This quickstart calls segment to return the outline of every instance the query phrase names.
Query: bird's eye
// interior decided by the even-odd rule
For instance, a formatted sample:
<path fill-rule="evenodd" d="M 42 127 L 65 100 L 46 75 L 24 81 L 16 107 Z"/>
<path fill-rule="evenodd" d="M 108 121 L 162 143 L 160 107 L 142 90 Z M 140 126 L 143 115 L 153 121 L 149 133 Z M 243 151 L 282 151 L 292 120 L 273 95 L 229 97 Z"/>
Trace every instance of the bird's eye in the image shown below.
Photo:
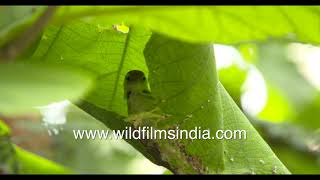
<path fill-rule="evenodd" d="M 145 77 L 142 78 L 144 82 L 146 79 Z"/>
<path fill-rule="evenodd" d="M 127 76 L 126 79 L 128 81 L 130 81 L 130 76 Z"/>
<path fill-rule="evenodd" d="M 150 91 L 146 90 L 144 90 L 141 92 L 148 94 L 150 94 Z"/>
<path fill-rule="evenodd" d="M 132 92 L 130 91 L 128 91 L 126 95 L 128 99 L 129 95 L 130 96 Z"/>

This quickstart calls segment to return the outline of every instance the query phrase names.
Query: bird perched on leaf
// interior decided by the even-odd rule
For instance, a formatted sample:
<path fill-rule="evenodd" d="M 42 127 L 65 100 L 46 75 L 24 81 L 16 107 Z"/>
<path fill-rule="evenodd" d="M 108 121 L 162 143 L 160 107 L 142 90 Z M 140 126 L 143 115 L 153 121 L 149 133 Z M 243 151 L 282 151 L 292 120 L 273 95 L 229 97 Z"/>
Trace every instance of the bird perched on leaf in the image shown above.
<path fill-rule="evenodd" d="M 129 116 L 126 120 L 134 124 L 135 126 L 140 125 L 154 125 L 155 122 L 163 117 L 161 114 L 161 110 L 157 106 L 157 101 L 151 94 L 147 79 L 142 71 L 134 70 L 128 72 L 125 78 L 124 89 L 125 95 L 124 95 L 127 100 L 128 110 Z"/>
<path fill-rule="evenodd" d="M 128 72 L 126 76 L 124 85 L 125 91 L 125 97 L 127 98 L 128 108 L 128 113 L 131 114 L 135 114 L 141 112 L 149 111 L 153 108 L 155 103 L 155 99 L 151 96 L 151 94 L 146 77 L 142 71 L 135 70 L 131 70 L 133 71 Z"/>

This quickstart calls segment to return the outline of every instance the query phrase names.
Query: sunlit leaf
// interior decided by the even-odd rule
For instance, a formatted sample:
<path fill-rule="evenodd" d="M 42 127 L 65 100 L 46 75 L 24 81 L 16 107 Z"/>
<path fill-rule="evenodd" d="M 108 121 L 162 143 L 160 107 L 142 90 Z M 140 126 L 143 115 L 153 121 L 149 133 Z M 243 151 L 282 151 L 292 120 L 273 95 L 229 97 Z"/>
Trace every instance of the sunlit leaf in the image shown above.
<path fill-rule="evenodd" d="M 188 41 L 201 42 L 232 43 L 237 43 L 245 41 L 265 40 L 271 37 L 285 38 L 299 41 L 316 43 L 320 43 L 319 26 L 319 14 L 320 10 L 318 6 L 239 6 L 145 6 L 116 6 L 118 7 L 108 6 L 93 7 L 87 6 L 78 7 L 72 6 L 67 7 L 61 7 L 54 19 L 54 23 L 66 23 L 76 18 L 87 17 L 91 20 L 97 18 L 103 22 L 117 23 L 122 22 L 145 26 L 157 32 L 176 38 Z"/>
<path fill-rule="evenodd" d="M 130 32 L 126 34 L 117 31 L 113 29 L 112 24 L 92 24 L 81 21 L 78 21 L 68 25 L 59 27 L 51 26 L 44 33 L 38 49 L 33 56 L 39 61 L 52 62 L 79 67 L 96 73 L 96 86 L 85 99 L 92 104 L 110 111 L 114 111 L 122 115 L 127 115 L 127 111 L 123 85 L 124 81 L 124 77 L 129 70 L 140 69 L 147 73 L 147 68 L 144 62 L 144 58 L 142 52 L 145 44 L 149 38 L 150 32 L 146 31 L 142 28 L 136 27 L 130 27 Z"/>

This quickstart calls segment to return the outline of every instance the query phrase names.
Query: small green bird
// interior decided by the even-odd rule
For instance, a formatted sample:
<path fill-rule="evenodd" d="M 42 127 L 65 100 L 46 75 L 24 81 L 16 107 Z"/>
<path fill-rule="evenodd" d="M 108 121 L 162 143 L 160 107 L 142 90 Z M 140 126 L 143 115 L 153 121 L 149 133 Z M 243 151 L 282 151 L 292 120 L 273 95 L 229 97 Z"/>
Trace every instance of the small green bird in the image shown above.
<path fill-rule="evenodd" d="M 155 122 L 163 117 L 159 108 L 157 108 L 157 101 L 151 94 L 147 79 L 142 71 L 134 70 L 128 72 L 126 76 L 124 85 L 125 91 L 125 97 L 127 100 L 129 117 L 126 120 L 132 123 L 136 126 L 141 125 L 151 125 L 153 126 Z"/>
<path fill-rule="evenodd" d="M 148 82 L 143 72 L 137 70 L 133 70 L 129 72 L 128 72 L 126 76 L 124 85 L 125 91 L 125 97 L 127 98 L 128 106 L 128 113 L 130 114 L 134 114 L 149 111 L 153 109 L 155 104 L 155 100 L 151 95 L 150 89 L 148 85 Z"/>

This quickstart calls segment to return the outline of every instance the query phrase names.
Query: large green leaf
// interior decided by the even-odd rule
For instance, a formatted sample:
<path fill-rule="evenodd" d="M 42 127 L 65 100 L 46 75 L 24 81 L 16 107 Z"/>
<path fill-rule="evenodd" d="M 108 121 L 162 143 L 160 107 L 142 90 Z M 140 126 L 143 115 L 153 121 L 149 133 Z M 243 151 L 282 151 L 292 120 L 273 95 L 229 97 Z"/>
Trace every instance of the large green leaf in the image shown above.
<path fill-rule="evenodd" d="M 200 140 L 185 144 L 187 154 L 198 157 L 203 166 L 209 168 L 209 172 L 238 173 L 262 173 L 266 174 L 279 173 L 289 173 L 273 152 L 255 130 L 237 106 L 218 81 L 216 75 L 213 57 L 212 44 L 204 45 L 190 44 L 177 41 L 160 36 L 154 35 L 149 42 L 145 51 L 146 59 L 150 73 L 150 85 L 152 94 L 157 98 L 165 101 L 159 105 L 164 112 L 173 116 L 168 123 L 169 125 L 176 125 L 186 129 L 191 129 L 198 125 L 204 129 L 208 128 L 213 132 L 218 129 L 221 129 L 223 124 L 225 130 L 247 130 L 247 140 L 222 140 L 219 142 L 212 141 L 206 142 Z M 222 159 L 224 162 L 224 166 L 218 161 Z M 218 144 L 223 142 L 223 146 Z M 221 101 L 219 95 L 221 92 Z M 192 118 L 186 118 L 192 116 Z"/>
<path fill-rule="evenodd" d="M 99 21 L 118 23 L 122 21 L 126 23 L 131 23 L 141 25 L 151 29 L 154 31 L 187 41 L 200 42 L 235 43 L 243 41 L 265 40 L 270 37 L 275 37 L 288 38 L 299 41 L 316 43 L 320 43 L 319 26 L 319 14 L 320 10 L 318 6 L 246 6 L 151 6 L 130 7 L 122 6 L 115 7 L 111 6 L 90 7 L 86 6 L 78 7 L 73 6 L 71 7 L 61 7 L 54 19 L 54 23 L 65 23 L 74 19 L 82 17 L 91 17 L 100 18 Z"/>
<path fill-rule="evenodd" d="M 149 70 L 149 78 L 152 95 L 161 102 L 159 106 L 164 113 L 171 116 L 161 127 L 173 128 L 177 126 L 181 129 L 186 129 L 190 130 L 200 126 L 203 129 L 209 129 L 213 132 L 223 128 L 220 99 L 217 87 L 217 74 L 215 70 L 213 51 L 213 46 L 210 44 L 191 44 L 173 40 L 154 34 L 146 46 L 145 53 L 146 60 Z M 219 173 L 224 169 L 223 156 L 223 150 L 222 141 L 216 140 L 208 140 L 198 139 L 194 141 L 181 139 L 182 147 L 178 150 L 185 153 L 186 158 L 191 157 L 192 161 L 187 163 L 192 164 L 197 173 Z M 184 173 L 191 173 L 189 172 L 181 172 Z"/>
<path fill-rule="evenodd" d="M 75 66 L 95 72 L 97 78 L 96 82 L 96 86 L 85 99 L 87 101 L 98 107 L 118 113 L 123 116 L 127 116 L 127 111 L 123 85 L 126 73 L 131 70 L 138 69 L 148 73 L 144 60 L 143 53 L 143 49 L 150 35 L 150 32 L 138 27 L 130 27 L 129 33 L 118 32 L 112 28 L 112 24 L 103 24 L 105 23 L 95 24 L 87 23 L 83 21 L 78 21 L 68 25 L 59 27 L 51 26 L 44 32 L 43 37 L 37 50 L 34 55 L 37 61 L 51 62 L 65 64 Z"/>

